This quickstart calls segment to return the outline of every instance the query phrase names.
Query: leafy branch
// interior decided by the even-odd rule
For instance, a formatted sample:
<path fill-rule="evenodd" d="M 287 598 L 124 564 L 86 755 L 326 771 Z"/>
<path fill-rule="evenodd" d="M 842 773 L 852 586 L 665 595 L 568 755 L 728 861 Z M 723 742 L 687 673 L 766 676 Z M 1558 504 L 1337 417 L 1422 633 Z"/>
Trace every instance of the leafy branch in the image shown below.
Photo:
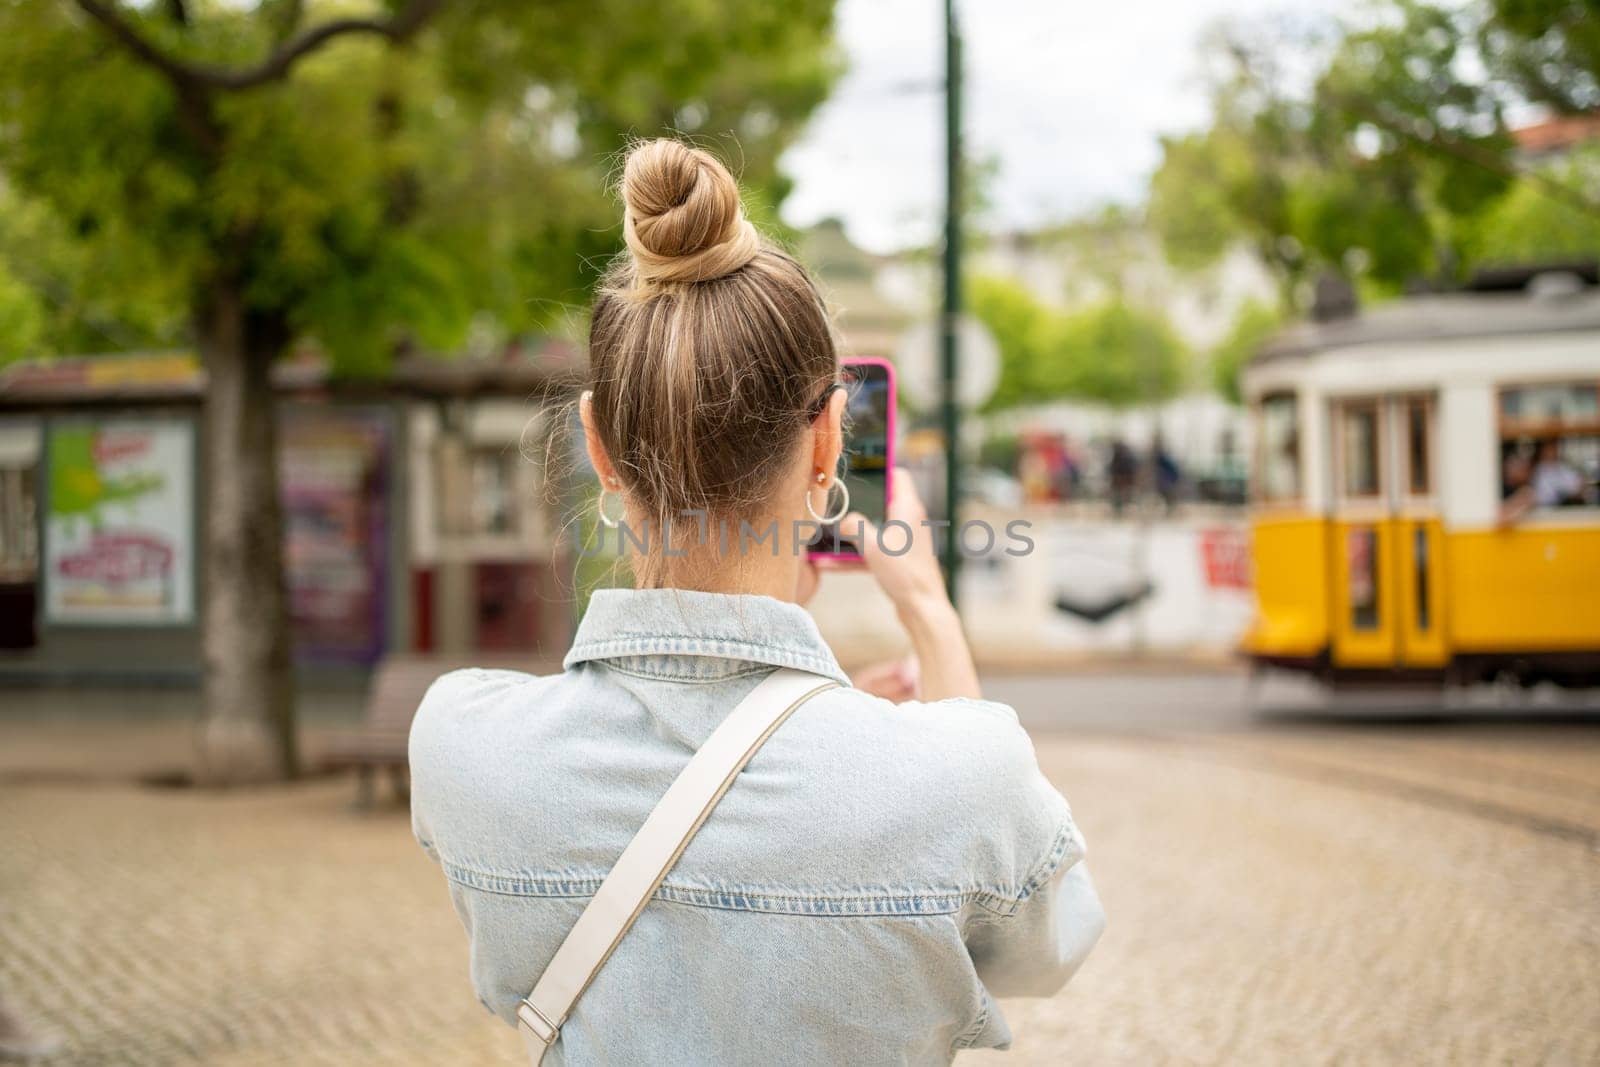
<path fill-rule="evenodd" d="M 443 0 L 412 0 L 390 17 L 346 17 L 333 19 L 285 38 L 265 59 L 253 66 L 235 69 L 186 62 L 162 50 L 141 33 L 112 0 L 76 0 L 77 6 L 131 54 L 162 73 L 180 89 L 210 91 L 242 91 L 284 79 L 298 62 L 340 37 L 374 34 L 396 44 L 406 42 L 443 8 Z M 298 19 L 298 5 L 293 9 Z"/>

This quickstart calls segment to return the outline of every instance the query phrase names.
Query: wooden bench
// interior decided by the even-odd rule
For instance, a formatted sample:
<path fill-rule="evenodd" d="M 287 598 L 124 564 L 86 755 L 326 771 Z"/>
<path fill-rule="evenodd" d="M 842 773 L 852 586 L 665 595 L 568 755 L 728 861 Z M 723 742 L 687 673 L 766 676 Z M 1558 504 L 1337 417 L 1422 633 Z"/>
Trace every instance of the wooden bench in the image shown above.
<path fill-rule="evenodd" d="M 357 808 L 371 808 L 375 799 L 375 779 L 381 770 L 389 773 L 396 800 L 407 800 L 409 792 L 408 767 L 408 740 L 413 717 L 429 686 L 441 675 L 465 667 L 518 670 L 532 675 L 559 672 L 560 663 L 535 653 L 513 659 L 502 654 L 494 656 L 449 656 L 394 654 L 381 660 L 374 674 L 361 727 L 332 737 L 321 764 L 329 770 L 355 769 L 358 776 Z"/>

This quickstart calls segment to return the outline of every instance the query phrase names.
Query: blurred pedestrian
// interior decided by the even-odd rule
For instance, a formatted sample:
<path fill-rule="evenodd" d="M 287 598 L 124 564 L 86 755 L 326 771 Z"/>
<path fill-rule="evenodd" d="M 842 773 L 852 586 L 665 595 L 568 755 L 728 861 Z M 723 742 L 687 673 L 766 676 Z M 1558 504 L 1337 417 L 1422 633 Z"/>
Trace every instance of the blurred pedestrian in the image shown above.
<path fill-rule="evenodd" d="M 1182 482 L 1182 471 L 1177 461 L 1166 448 L 1162 435 L 1158 432 L 1154 437 L 1151 451 L 1157 492 L 1164 504 L 1166 512 L 1170 514 L 1176 509 Z"/>
<path fill-rule="evenodd" d="M 1035 443 L 1031 443 L 1023 449 L 1018 465 L 1018 473 L 1024 492 L 1025 499 L 1030 503 L 1043 503 L 1051 498 L 1051 476 L 1048 459 L 1043 449 Z"/>
<path fill-rule="evenodd" d="M 1057 483 L 1057 498 L 1064 501 L 1076 499 L 1079 493 L 1082 475 L 1080 459 L 1071 439 L 1063 434 L 1060 443 L 1060 467 Z"/>
<path fill-rule="evenodd" d="M 1137 484 L 1139 463 L 1134 450 L 1120 437 L 1115 437 L 1111 443 L 1107 469 L 1110 497 L 1113 514 L 1120 516 L 1127 505 L 1133 500 Z"/>

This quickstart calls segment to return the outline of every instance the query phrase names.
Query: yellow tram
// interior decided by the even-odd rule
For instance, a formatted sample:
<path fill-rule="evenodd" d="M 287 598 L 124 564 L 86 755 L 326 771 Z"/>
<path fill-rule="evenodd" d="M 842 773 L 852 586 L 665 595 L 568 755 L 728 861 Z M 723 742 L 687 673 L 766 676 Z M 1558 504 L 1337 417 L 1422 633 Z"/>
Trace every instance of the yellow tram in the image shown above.
<path fill-rule="evenodd" d="M 1254 419 L 1252 546 L 1258 612 L 1242 644 L 1256 664 L 1306 670 L 1331 683 L 1366 680 L 1466 683 L 1509 676 L 1525 684 L 1600 685 L 1600 290 L 1572 276 L 1542 276 L 1520 290 L 1431 295 L 1303 324 L 1277 337 L 1246 367 L 1242 385 Z"/>

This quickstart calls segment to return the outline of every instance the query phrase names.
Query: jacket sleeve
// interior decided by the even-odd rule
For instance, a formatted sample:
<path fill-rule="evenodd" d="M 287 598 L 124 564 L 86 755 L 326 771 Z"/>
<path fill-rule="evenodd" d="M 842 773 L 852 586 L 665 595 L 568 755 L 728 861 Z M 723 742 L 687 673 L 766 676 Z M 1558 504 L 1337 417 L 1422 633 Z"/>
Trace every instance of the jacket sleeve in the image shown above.
<path fill-rule="evenodd" d="M 1105 916 L 1085 862 L 1086 844 L 1066 800 L 1041 771 L 1032 743 L 1011 712 L 1011 728 L 996 732 L 998 747 L 987 764 L 990 828 L 998 874 L 993 885 L 1005 887 L 999 898 L 984 902 L 967 927 L 966 944 L 981 981 L 996 996 L 1048 996 L 1062 987 L 1079 968 L 1105 929 Z"/>
<path fill-rule="evenodd" d="M 1061 989 L 1080 967 L 1105 929 L 1105 916 L 1085 863 L 1081 859 L 1081 844 L 1051 870 L 1032 893 L 1022 900 L 1013 914 L 989 918 L 972 926 L 966 942 L 981 981 L 994 996 L 1048 996 Z"/>
<path fill-rule="evenodd" d="M 961 919 L 961 937 L 979 979 L 993 996 L 1048 996 L 1062 987 L 1077 971 L 1103 932 L 1106 918 L 1084 862 L 1087 847 L 1067 801 L 1043 773 L 1032 742 L 1013 709 L 994 702 L 959 699 L 924 706 L 949 729 L 948 783 L 936 790 L 952 823 L 958 819 L 971 842 L 971 874 L 977 891 Z"/>

